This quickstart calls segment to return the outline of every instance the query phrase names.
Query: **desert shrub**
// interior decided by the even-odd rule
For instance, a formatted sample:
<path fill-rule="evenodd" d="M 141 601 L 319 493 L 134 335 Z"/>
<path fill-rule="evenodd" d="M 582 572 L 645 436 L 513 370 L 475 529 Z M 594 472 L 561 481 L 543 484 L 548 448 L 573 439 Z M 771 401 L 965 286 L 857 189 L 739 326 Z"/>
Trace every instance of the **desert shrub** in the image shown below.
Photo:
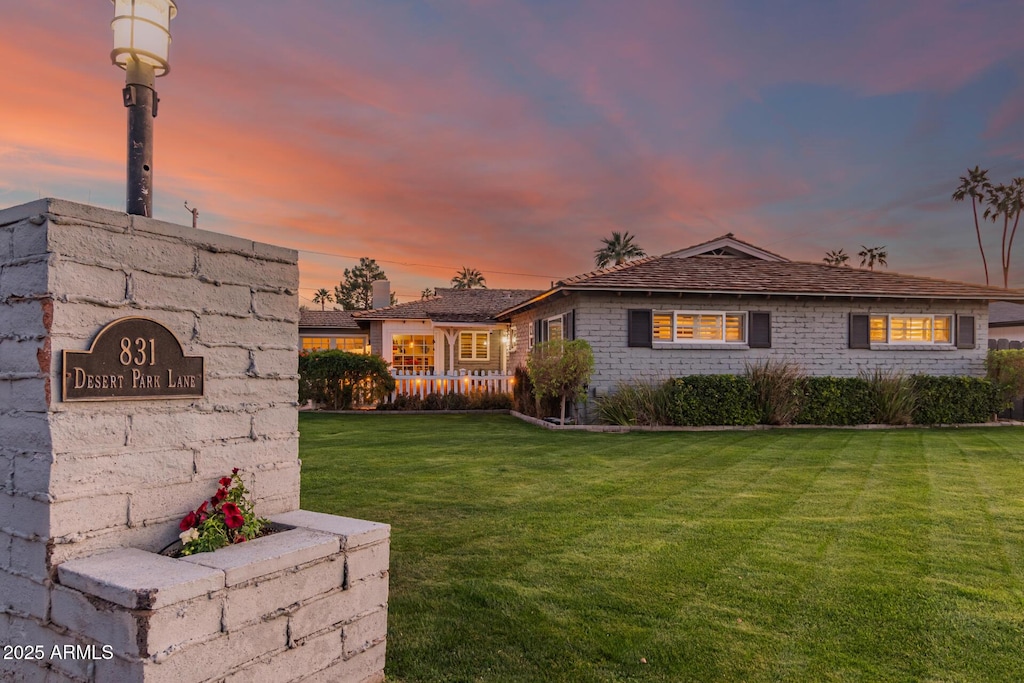
<path fill-rule="evenodd" d="M 364 354 L 355 354 L 339 350 L 320 350 L 300 354 L 298 366 L 299 372 L 299 402 L 312 400 L 330 409 L 350 409 L 355 404 L 370 404 L 381 400 L 394 390 L 395 382 L 388 369 L 388 364 L 379 356 Z"/>
<path fill-rule="evenodd" d="M 759 415 L 754 388 L 747 377 L 733 375 L 693 375 L 670 380 L 672 424 L 687 426 L 728 425 L 757 425 Z"/>
<path fill-rule="evenodd" d="M 665 381 L 643 380 L 633 383 L 620 383 L 614 392 L 597 400 L 598 421 L 605 424 L 655 426 L 672 424 L 673 416 L 672 403 L 673 395 L 670 383 Z"/>
<path fill-rule="evenodd" d="M 1018 349 L 1007 349 L 1003 350 L 989 350 L 986 358 L 985 365 L 988 379 L 996 385 L 1002 408 L 1006 407 L 1015 399 L 1024 396 L 1024 350 Z"/>
<path fill-rule="evenodd" d="M 912 420 L 914 410 L 916 406 L 916 398 L 913 379 L 901 372 L 876 368 L 872 373 L 864 376 L 870 387 L 872 403 L 875 409 L 875 413 L 872 421 L 879 424 L 891 424 L 896 425 L 909 424 Z"/>
<path fill-rule="evenodd" d="M 912 378 L 917 401 L 913 413 L 913 422 L 917 424 L 953 424 L 988 422 L 1003 406 L 998 386 L 991 380 L 967 377 L 931 376 L 919 375 Z"/>
<path fill-rule="evenodd" d="M 760 423 L 776 425 L 791 424 L 799 412 L 803 395 L 801 381 L 804 373 L 797 364 L 787 361 L 780 361 L 769 358 L 760 363 L 747 365 L 745 375 L 752 385 L 760 414 Z"/>
<path fill-rule="evenodd" d="M 793 421 L 799 424 L 837 425 L 853 425 L 870 423 L 875 415 L 870 384 L 864 378 L 826 377 L 804 377 L 800 383 L 802 393 L 800 409 Z"/>

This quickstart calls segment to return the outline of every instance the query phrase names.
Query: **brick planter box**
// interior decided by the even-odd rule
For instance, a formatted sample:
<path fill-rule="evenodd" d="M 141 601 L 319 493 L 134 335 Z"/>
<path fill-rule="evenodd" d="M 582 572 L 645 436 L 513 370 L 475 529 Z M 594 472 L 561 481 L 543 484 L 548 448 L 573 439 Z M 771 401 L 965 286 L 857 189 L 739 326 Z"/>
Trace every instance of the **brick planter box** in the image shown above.
<path fill-rule="evenodd" d="M 390 529 L 388 525 L 300 510 L 273 516 L 271 520 L 295 528 L 213 552 L 175 559 L 137 549 L 125 548 L 60 564 L 51 604 L 51 620 L 78 644 L 95 643 L 94 656 L 84 669 L 65 673 L 88 680 L 181 681 L 382 681 L 385 655 Z"/>

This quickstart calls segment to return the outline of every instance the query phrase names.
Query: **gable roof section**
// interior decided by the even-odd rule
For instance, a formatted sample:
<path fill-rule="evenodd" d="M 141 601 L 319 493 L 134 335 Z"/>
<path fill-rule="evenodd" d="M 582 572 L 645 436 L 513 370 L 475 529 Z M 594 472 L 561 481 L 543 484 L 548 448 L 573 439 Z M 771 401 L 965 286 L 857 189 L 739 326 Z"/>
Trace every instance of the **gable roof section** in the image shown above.
<path fill-rule="evenodd" d="M 368 311 L 359 311 L 354 313 L 355 318 L 362 321 L 377 320 L 431 320 L 435 322 L 468 323 L 492 323 L 497 322 L 495 317 L 498 312 L 517 305 L 542 293 L 542 290 L 495 289 L 476 289 L 460 290 L 440 288 L 435 290 L 435 296 Z"/>
<path fill-rule="evenodd" d="M 734 237 L 732 232 L 700 244 L 676 251 L 667 253 L 662 257 L 677 258 L 688 258 L 698 256 L 707 257 L 757 259 L 769 261 L 788 262 L 789 259 Z"/>
<path fill-rule="evenodd" d="M 362 332 L 361 328 L 354 318 L 352 311 L 342 311 L 334 310 L 328 311 L 300 310 L 299 328 L 333 329 L 348 332 Z"/>

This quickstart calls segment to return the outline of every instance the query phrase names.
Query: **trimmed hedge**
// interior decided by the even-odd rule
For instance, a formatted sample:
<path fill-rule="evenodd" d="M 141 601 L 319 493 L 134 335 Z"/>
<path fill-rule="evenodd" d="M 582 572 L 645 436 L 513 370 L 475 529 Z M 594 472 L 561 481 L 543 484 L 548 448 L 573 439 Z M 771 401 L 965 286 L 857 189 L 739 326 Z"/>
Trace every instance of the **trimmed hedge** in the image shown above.
<path fill-rule="evenodd" d="M 875 414 L 875 403 L 869 382 L 860 377 L 804 377 L 801 383 L 802 387 L 801 407 L 794 421 L 798 424 L 825 425 L 854 425 L 871 423 Z"/>
<path fill-rule="evenodd" d="M 919 375 L 913 377 L 914 389 L 917 396 L 917 403 L 913 413 L 913 423 L 918 424 L 949 424 L 976 423 L 989 421 L 1002 407 L 998 386 L 989 380 L 965 377 L 943 377 Z"/>
<path fill-rule="evenodd" d="M 664 386 L 668 394 L 669 424 L 678 426 L 755 425 L 764 420 L 765 410 L 749 377 L 732 375 L 692 375 L 669 380 Z M 917 375 L 910 379 L 915 406 L 911 415 L 913 424 L 966 424 L 988 422 L 1002 406 L 997 383 L 977 378 Z M 794 420 L 796 424 L 844 426 L 875 423 L 880 411 L 880 389 L 866 377 L 801 377 L 798 382 L 800 408 Z M 640 418 L 630 386 L 623 386 L 616 392 L 602 399 L 599 413 L 605 422 L 621 424 L 623 420 L 631 420 L 633 424 L 650 424 Z"/>
<path fill-rule="evenodd" d="M 755 389 L 747 377 L 733 375 L 691 375 L 669 381 L 671 401 L 670 415 L 673 424 L 683 426 L 740 425 L 757 425 L 761 412 L 757 404 Z"/>

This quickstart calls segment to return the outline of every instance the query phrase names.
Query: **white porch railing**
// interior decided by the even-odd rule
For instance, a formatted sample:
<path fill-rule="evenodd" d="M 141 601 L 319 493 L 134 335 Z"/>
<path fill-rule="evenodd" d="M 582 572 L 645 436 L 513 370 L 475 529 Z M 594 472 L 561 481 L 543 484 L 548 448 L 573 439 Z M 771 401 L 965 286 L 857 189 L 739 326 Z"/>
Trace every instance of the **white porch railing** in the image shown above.
<path fill-rule="evenodd" d="M 405 371 L 392 369 L 391 373 L 396 381 L 396 388 L 391 396 L 392 400 L 398 395 L 417 396 L 422 398 L 431 393 L 446 394 L 450 393 L 469 394 L 480 392 L 511 394 L 513 384 L 513 375 L 496 370 L 490 371 L 456 371 L 449 373 L 421 373 L 417 371 Z"/>

